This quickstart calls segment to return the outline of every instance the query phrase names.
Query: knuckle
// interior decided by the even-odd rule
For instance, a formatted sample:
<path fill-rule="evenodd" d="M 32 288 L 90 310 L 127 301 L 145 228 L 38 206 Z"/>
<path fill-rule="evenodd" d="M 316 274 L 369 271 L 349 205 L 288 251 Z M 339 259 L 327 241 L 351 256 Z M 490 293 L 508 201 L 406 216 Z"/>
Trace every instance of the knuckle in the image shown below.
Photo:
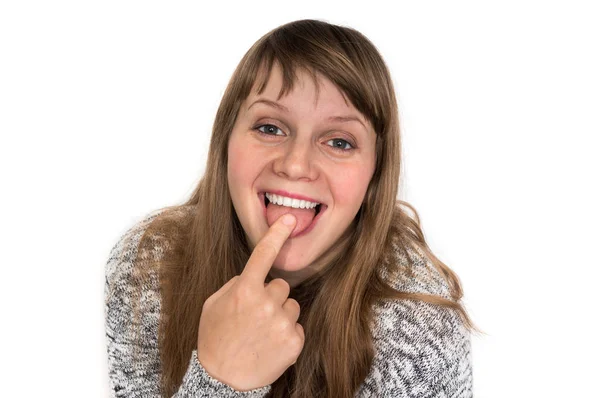
<path fill-rule="evenodd" d="M 202 308 L 203 312 L 212 306 L 212 304 L 214 300 L 213 296 L 209 296 L 204 302 L 202 306 Z"/>
<path fill-rule="evenodd" d="M 270 283 L 274 285 L 279 289 L 280 289 L 289 293 L 290 289 L 290 286 L 288 282 L 281 278 L 275 278 L 277 279 L 273 279 Z"/>
<path fill-rule="evenodd" d="M 272 301 L 265 301 L 260 307 L 260 314 L 264 317 L 271 317 L 275 314 L 276 310 L 275 305 Z"/>
<path fill-rule="evenodd" d="M 295 328 L 296 326 L 296 334 L 302 343 L 303 346 L 305 339 L 305 335 L 303 326 L 300 323 L 296 323 Z"/>
<path fill-rule="evenodd" d="M 289 284 L 285 279 L 281 278 L 275 278 L 273 281 L 277 283 L 283 285 L 281 286 L 289 287 Z"/>
<path fill-rule="evenodd" d="M 298 311 L 299 313 L 300 309 L 300 306 L 297 300 L 296 300 L 292 298 L 288 298 L 287 301 L 289 306 L 293 309 Z"/>
<path fill-rule="evenodd" d="M 231 289 L 233 298 L 236 303 L 244 303 L 249 301 L 253 298 L 254 294 L 253 290 L 250 285 L 244 284 L 238 284 Z"/>
<path fill-rule="evenodd" d="M 205 309 L 210 307 L 215 300 L 215 299 L 214 295 L 206 299 L 202 305 L 202 309 Z"/>
<path fill-rule="evenodd" d="M 294 334 L 288 341 L 289 346 L 291 350 L 295 355 L 300 355 L 298 354 L 302 351 L 304 344 L 304 340 L 296 333 L 294 333 Z"/>
<path fill-rule="evenodd" d="M 291 323 L 287 318 L 283 317 L 277 322 L 276 329 L 277 330 L 281 332 L 286 333 L 290 332 L 292 328 L 292 324 Z"/>

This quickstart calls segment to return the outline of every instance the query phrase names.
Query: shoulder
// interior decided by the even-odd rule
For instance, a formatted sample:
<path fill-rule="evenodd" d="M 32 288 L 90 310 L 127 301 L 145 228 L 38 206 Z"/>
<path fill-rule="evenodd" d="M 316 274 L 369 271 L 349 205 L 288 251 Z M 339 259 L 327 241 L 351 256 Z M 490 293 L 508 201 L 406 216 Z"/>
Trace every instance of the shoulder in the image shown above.
<path fill-rule="evenodd" d="M 457 312 L 452 309 L 418 300 L 393 298 L 377 301 L 373 308 L 373 318 L 371 330 L 375 352 L 371 371 L 361 387 L 362 396 L 380 396 L 409 397 L 418 396 L 467 398 L 472 396 L 471 343 L 470 333 Z M 379 269 L 380 274 L 389 285 L 398 291 L 439 296 L 451 300 L 450 289 L 447 281 L 424 252 L 413 247 L 402 250 L 394 243 L 390 259 L 395 262 Z"/>
<path fill-rule="evenodd" d="M 139 219 L 120 236 L 110 251 L 105 269 L 106 283 L 107 294 L 115 290 L 123 289 L 139 283 L 140 269 L 135 268 L 136 264 L 140 264 L 146 262 L 160 260 L 166 248 L 162 241 L 151 238 L 149 250 L 139 253 L 140 242 L 146 231 L 155 219 L 162 215 L 170 214 L 187 216 L 191 215 L 192 210 L 192 206 L 184 206 L 176 208 L 165 208 L 153 211 L 145 215 Z M 135 262 L 139 255 L 141 262 Z"/>
<path fill-rule="evenodd" d="M 138 253 L 138 245 L 144 233 L 153 220 L 162 212 L 154 211 L 136 222 L 124 233 L 119 238 L 111 250 L 105 266 L 105 285 L 104 289 L 105 307 L 105 314 L 107 325 L 107 334 L 116 340 L 118 336 L 123 336 L 128 339 L 133 337 L 131 329 L 132 325 L 132 309 L 138 305 L 142 296 L 148 297 L 148 293 L 157 292 L 158 288 L 152 284 L 153 280 L 148 280 L 147 276 L 142 278 L 139 273 L 140 269 L 136 267 L 136 260 Z M 146 300 L 146 306 L 153 306 L 156 300 Z M 152 313 L 151 308 L 144 308 L 147 315 Z M 148 324 L 153 322 L 144 322 Z"/>
<path fill-rule="evenodd" d="M 142 237 L 148 228 L 156 218 L 162 215 L 183 216 L 190 216 L 193 210 L 193 206 L 182 206 L 175 208 L 164 208 L 150 212 L 139 219 L 122 234 L 112 248 L 109 255 L 109 261 L 118 259 L 123 260 L 133 260 L 138 253 L 138 247 Z M 112 269 L 107 270 L 112 272 Z M 158 246 L 156 249 L 160 249 Z"/>
<path fill-rule="evenodd" d="M 109 255 L 109 260 L 124 259 L 124 258 L 133 259 L 137 253 L 137 248 L 141 238 L 148 227 L 155 218 L 163 212 L 163 210 L 157 210 L 145 215 L 126 230 L 118 239 L 112 248 Z M 107 271 L 113 271 L 111 268 Z"/>
<path fill-rule="evenodd" d="M 450 299 L 450 288 L 447 281 L 423 250 L 414 245 L 404 247 L 395 241 L 389 246 L 387 261 L 378 268 L 378 273 L 386 283 L 396 290 L 404 292 L 428 294 Z"/>
<path fill-rule="evenodd" d="M 472 396 L 471 344 L 470 334 L 463 324 L 458 314 L 447 308 L 419 301 L 390 299 L 382 302 L 374 308 L 375 322 L 372 332 L 375 354 L 370 372 L 361 389 L 365 392 L 371 392 L 376 394 L 363 396 L 381 396 L 412 397 L 419 396 L 467 398 Z"/>

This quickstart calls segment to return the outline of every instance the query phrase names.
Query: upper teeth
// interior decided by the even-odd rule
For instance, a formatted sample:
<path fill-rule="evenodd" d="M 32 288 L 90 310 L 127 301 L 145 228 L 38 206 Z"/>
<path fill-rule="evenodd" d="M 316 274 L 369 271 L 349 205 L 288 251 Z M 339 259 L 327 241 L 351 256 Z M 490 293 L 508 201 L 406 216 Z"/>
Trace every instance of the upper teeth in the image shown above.
<path fill-rule="evenodd" d="M 311 202 L 303 200 L 289 198 L 289 197 L 282 196 L 269 193 L 264 193 L 270 202 L 276 204 L 294 208 L 302 208 L 302 209 L 306 208 L 311 209 L 316 207 L 320 203 L 315 202 Z"/>

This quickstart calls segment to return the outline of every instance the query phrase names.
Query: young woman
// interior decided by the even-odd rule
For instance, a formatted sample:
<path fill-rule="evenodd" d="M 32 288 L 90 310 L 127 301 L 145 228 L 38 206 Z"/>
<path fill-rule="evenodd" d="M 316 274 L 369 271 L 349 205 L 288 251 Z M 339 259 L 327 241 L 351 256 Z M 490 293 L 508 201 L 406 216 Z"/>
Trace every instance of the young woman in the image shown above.
<path fill-rule="evenodd" d="M 400 173 L 400 134 L 396 99 L 387 67 L 373 44 L 356 30 L 311 19 L 288 23 L 266 34 L 248 51 L 233 74 L 216 115 L 205 175 L 187 203 L 155 211 L 125 233 L 111 252 L 106 271 L 106 321 L 111 388 L 118 397 L 411 397 L 472 397 L 469 331 L 475 330 L 460 302 L 463 293 L 457 276 L 431 253 L 423 237 L 417 213 L 409 204 L 396 200 Z"/>

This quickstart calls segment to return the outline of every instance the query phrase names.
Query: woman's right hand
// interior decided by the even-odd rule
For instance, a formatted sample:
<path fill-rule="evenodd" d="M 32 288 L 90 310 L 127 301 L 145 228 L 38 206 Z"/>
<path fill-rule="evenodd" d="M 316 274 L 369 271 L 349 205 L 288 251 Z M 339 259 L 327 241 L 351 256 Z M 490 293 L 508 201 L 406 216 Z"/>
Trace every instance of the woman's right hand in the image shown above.
<path fill-rule="evenodd" d="M 304 330 L 297 321 L 300 314 L 300 307 L 296 300 L 288 298 L 290 287 L 285 280 L 278 278 L 266 284 L 265 280 L 272 265 L 281 248 L 293 230 L 296 222 L 292 215 L 284 215 L 277 220 L 255 247 L 242 273 L 230 280 L 205 301 L 199 323 L 197 353 L 200 363 L 211 376 L 239 391 L 246 391 L 271 384 L 281 376 L 287 368 L 295 363 L 304 345 Z M 292 217 L 288 226 L 283 222 L 286 217 Z"/>

